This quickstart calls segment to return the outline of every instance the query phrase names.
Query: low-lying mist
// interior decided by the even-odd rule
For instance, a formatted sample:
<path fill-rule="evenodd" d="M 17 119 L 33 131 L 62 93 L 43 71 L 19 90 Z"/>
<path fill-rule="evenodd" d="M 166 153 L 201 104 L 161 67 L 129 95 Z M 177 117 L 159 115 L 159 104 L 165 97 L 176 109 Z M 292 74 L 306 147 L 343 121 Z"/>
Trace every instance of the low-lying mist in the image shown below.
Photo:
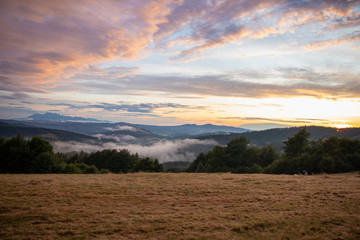
<path fill-rule="evenodd" d="M 100 151 L 104 149 L 128 149 L 132 154 L 138 153 L 140 156 L 154 158 L 158 159 L 160 163 L 166 162 L 183 161 L 193 161 L 196 157 L 196 156 L 202 152 L 206 152 L 219 144 L 214 140 L 182 139 L 184 140 L 162 140 L 148 146 L 146 146 L 139 144 L 127 144 L 127 145 L 116 143 L 105 143 L 97 145 L 93 145 L 84 143 L 76 142 L 62 142 L 58 141 L 52 143 L 54 148 L 54 152 L 78 152 L 82 151 L 87 152 L 91 152 Z"/>

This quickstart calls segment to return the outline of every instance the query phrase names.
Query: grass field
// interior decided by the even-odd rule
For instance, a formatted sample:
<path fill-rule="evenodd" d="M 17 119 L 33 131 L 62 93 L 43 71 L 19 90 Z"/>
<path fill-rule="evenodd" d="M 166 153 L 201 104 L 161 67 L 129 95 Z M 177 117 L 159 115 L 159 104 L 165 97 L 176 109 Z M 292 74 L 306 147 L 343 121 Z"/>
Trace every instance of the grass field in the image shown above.
<path fill-rule="evenodd" d="M 204 174 L 194 174 L 138 173 L 123 175 L 112 174 L 98 175 L 0 175 L 0 239 L 360 239 L 360 178 L 359 173 L 329 175 L 307 176 L 270 175 Z"/>

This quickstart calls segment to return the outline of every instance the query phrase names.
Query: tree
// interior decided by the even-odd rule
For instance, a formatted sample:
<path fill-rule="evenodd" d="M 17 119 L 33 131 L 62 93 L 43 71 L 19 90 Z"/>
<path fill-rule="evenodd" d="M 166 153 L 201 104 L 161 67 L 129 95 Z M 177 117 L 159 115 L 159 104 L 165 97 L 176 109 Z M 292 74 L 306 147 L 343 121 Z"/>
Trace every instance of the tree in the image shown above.
<path fill-rule="evenodd" d="M 148 157 L 144 158 L 140 158 L 138 157 L 135 161 L 134 167 L 133 170 L 135 172 L 143 171 L 144 172 L 158 172 L 162 170 L 162 166 L 160 169 L 160 165 L 157 159 L 155 161 Z"/>
<path fill-rule="evenodd" d="M 283 143 L 285 144 L 283 148 L 285 156 L 286 157 L 290 157 L 290 158 L 294 157 L 298 157 L 305 153 L 309 145 L 309 141 L 310 133 L 308 133 L 305 128 L 305 127 L 292 137 L 288 138 L 289 139 Z"/>
<path fill-rule="evenodd" d="M 262 167 L 265 167 L 269 165 L 275 161 L 279 156 L 276 150 L 273 146 L 269 145 L 262 148 L 261 147 L 261 151 L 258 164 Z"/>
<path fill-rule="evenodd" d="M 29 173 L 31 170 L 31 159 L 29 155 L 29 150 L 27 142 L 24 137 L 20 134 L 16 135 L 18 136 L 12 138 L 8 140 L 2 144 L 2 149 L 1 164 L 0 173 Z"/>
<path fill-rule="evenodd" d="M 43 153 L 47 152 L 49 153 L 53 153 L 53 148 L 51 144 L 47 141 L 41 138 L 41 137 L 35 136 L 37 137 L 34 137 L 28 142 L 30 157 L 34 159 Z"/>
<path fill-rule="evenodd" d="M 229 154 L 233 156 L 236 156 L 242 154 L 247 148 L 250 142 L 247 138 L 243 136 L 238 136 L 240 137 L 236 137 L 227 144 L 226 152 Z"/>
<path fill-rule="evenodd" d="M 205 172 L 224 172 L 228 171 L 228 168 L 225 161 L 226 159 L 225 148 L 220 146 L 215 146 L 213 150 L 208 154 L 208 165 L 207 163 L 204 167 Z"/>
<path fill-rule="evenodd" d="M 34 173 L 53 173 L 55 170 L 58 164 L 58 160 L 56 155 L 50 152 L 42 152 L 42 153 L 32 160 L 31 172 Z"/>
<path fill-rule="evenodd" d="M 64 173 L 73 174 L 78 174 L 82 173 L 81 169 L 76 166 L 77 165 L 73 163 L 69 163 L 71 164 L 68 164 L 65 166 Z"/>
<path fill-rule="evenodd" d="M 197 157 L 190 165 L 187 170 L 189 172 L 204 172 L 204 167 L 208 162 L 208 154 L 200 153 Z"/>
<path fill-rule="evenodd" d="M 95 174 L 99 173 L 99 170 L 95 167 L 97 166 L 92 165 L 91 166 L 87 166 L 83 171 L 83 173 L 88 174 Z"/>

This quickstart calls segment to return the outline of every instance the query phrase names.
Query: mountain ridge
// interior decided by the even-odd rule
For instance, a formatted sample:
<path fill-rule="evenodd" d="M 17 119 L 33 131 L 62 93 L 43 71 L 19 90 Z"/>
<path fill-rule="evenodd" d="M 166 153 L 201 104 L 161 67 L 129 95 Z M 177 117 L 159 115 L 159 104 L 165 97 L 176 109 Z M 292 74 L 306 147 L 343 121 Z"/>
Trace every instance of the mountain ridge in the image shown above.
<path fill-rule="evenodd" d="M 27 117 L 26 119 L 38 120 L 57 121 L 75 121 L 94 122 L 108 122 L 106 121 L 102 121 L 97 119 L 91 118 L 85 118 L 78 116 L 73 117 L 71 116 L 66 116 L 55 113 L 47 112 L 42 114 L 40 113 L 36 113 Z"/>
<path fill-rule="evenodd" d="M 87 135 L 102 134 L 110 128 L 117 129 L 115 128 L 127 126 L 151 132 L 156 135 L 164 137 L 183 138 L 189 136 L 193 136 L 201 134 L 220 133 L 240 133 L 250 131 L 250 130 L 244 128 L 221 125 L 205 124 L 201 125 L 193 124 L 186 124 L 169 126 L 138 124 L 123 122 L 117 122 L 101 121 L 96 119 L 79 117 L 64 116 L 56 113 L 47 112 L 43 114 L 36 113 L 24 119 L 10 120 L 6 120 L 6 122 L 19 125 L 20 124 L 24 124 L 28 126 L 49 128 L 73 132 Z M 14 121 L 20 121 L 18 122 L 12 122 Z"/>

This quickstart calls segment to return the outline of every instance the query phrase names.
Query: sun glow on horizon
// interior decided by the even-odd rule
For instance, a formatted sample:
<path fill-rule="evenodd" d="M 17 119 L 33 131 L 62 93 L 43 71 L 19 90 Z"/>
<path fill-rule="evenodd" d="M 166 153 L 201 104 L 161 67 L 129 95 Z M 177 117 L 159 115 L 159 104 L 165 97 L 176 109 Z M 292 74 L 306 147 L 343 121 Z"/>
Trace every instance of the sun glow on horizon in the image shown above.
<path fill-rule="evenodd" d="M 356 127 L 348 124 L 332 124 L 331 126 L 338 129 L 349 128 L 354 127 Z"/>

